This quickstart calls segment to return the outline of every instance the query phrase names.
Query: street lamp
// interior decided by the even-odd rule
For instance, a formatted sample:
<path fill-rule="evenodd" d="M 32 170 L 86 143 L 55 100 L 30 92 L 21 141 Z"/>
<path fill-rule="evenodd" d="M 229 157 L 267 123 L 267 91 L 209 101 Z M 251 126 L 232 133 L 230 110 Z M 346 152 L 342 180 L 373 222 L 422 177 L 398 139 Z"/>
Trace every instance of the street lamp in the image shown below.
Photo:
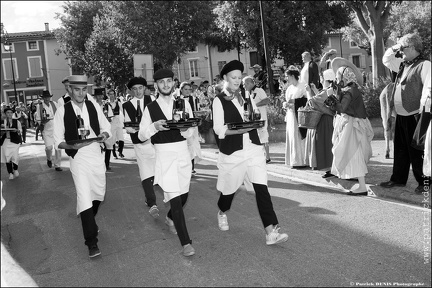
<path fill-rule="evenodd" d="M 8 32 L 4 31 L 4 35 L 2 35 L 4 38 L 4 44 L 3 42 L 4 50 L 10 53 L 10 60 L 12 72 L 13 81 L 14 93 L 16 104 L 17 105 L 19 104 L 18 95 L 17 97 L 15 78 L 14 65 L 12 55 L 12 44 L 13 43 L 9 42 Z"/>

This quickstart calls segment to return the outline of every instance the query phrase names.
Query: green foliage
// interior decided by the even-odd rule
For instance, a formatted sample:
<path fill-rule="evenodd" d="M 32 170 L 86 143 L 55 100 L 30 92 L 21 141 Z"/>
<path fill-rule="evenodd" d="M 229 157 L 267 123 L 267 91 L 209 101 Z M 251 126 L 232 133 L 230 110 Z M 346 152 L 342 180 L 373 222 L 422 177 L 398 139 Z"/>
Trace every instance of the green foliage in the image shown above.
<path fill-rule="evenodd" d="M 285 109 L 282 108 L 282 104 L 285 100 L 285 96 L 283 95 L 278 95 L 274 96 L 270 96 L 271 102 L 270 100 L 270 104 L 268 104 L 267 111 L 268 125 L 272 130 L 275 129 L 275 125 L 277 124 L 281 124 L 285 123 L 285 119 L 286 113 Z"/>
<path fill-rule="evenodd" d="M 418 33 L 422 39 L 424 48 L 423 55 L 431 60 L 431 48 L 432 44 L 431 33 L 431 1 L 403 1 L 401 5 L 393 7 L 389 19 L 389 27 L 391 27 L 390 35 L 390 39 L 396 42 L 399 37 L 411 33 Z"/>
<path fill-rule="evenodd" d="M 382 77 L 377 81 L 375 89 L 372 84 L 366 84 L 358 88 L 362 94 L 365 105 L 366 111 L 368 118 L 376 118 L 381 116 L 380 102 L 379 98 L 382 91 L 391 81 L 391 79 L 387 77 Z"/>

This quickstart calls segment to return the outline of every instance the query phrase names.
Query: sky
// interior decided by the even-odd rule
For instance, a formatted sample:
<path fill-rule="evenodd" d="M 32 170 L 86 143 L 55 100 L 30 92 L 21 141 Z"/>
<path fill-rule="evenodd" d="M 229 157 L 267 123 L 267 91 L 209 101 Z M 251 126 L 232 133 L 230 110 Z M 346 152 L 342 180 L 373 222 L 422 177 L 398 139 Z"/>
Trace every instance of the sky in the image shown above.
<path fill-rule="evenodd" d="M 56 12 L 63 13 L 62 5 L 64 1 L 6 1 L 0 0 L 1 8 L 1 23 L 3 23 L 5 29 L 8 33 L 38 31 L 44 31 L 45 27 L 44 23 L 49 23 L 50 30 L 60 27 L 60 21 L 54 18 Z"/>

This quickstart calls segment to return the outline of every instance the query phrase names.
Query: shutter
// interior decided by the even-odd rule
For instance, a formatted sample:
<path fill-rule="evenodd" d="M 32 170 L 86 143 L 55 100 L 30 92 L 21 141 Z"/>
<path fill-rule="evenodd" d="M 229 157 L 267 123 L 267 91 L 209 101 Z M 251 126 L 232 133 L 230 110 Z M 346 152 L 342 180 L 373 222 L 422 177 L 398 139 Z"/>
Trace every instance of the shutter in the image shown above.
<path fill-rule="evenodd" d="M 366 59 L 365 55 L 361 55 L 360 60 L 360 64 L 361 68 L 364 68 L 365 70 L 366 66 Z"/>

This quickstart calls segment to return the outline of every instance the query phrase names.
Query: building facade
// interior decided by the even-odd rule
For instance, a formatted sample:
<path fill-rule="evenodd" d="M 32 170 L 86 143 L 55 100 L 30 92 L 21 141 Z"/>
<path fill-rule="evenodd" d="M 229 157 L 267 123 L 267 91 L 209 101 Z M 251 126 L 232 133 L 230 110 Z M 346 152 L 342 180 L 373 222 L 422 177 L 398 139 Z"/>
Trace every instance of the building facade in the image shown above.
<path fill-rule="evenodd" d="M 7 40 L 2 30 L 1 61 L 1 69 L 2 73 L 1 82 L 1 101 L 9 104 L 13 101 L 22 102 L 26 104 L 38 99 L 44 89 L 48 89 L 53 95 L 54 102 L 65 93 L 64 85 L 61 82 L 64 77 L 71 75 L 71 70 L 64 54 L 56 55 L 56 51 L 59 47 L 54 35 L 49 29 L 48 23 L 45 23 L 45 31 L 24 32 L 7 34 Z M 4 45 L 5 41 L 11 43 L 11 51 L 6 51 Z"/>

